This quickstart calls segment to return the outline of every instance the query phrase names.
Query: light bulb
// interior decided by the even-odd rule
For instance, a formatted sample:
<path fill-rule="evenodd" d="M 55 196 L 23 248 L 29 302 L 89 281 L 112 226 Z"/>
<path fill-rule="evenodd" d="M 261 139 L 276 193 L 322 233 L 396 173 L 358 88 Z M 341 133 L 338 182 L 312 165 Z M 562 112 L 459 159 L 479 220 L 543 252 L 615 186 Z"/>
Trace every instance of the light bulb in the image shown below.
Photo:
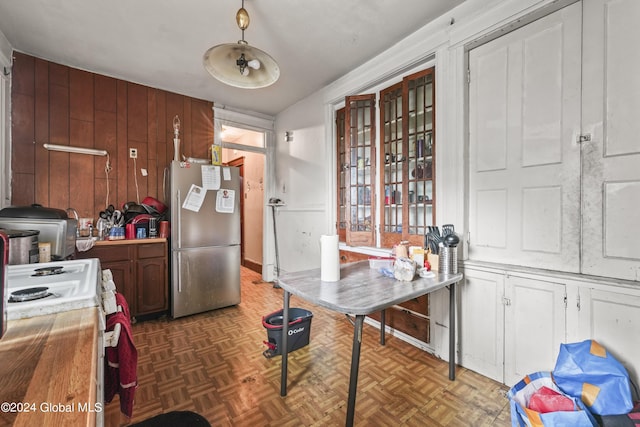
<path fill-rule="evenodd" d="M 245 68 L 241 70 L 241 74 L 246 77 L 247 76 L 249 75 L 249 69 L 250 68 L 246 67 Z"/>
<path fill-rule="evenodd" d="M 260 63 L 257 59 L 253 59 L 253 60 L 248 61 L 247 65 L 252 68 L 256 70 L 260 69 L 261 64 Z"/>

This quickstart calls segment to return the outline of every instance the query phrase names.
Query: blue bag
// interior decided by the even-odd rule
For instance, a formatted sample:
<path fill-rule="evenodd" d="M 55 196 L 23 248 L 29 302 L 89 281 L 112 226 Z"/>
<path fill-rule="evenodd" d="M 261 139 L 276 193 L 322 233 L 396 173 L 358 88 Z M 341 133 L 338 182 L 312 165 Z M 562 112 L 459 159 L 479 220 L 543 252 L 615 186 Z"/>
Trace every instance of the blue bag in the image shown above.
<path fill-rule="evenodd" d="M 561 344 L 553 375 L 558 386 L 564 393 L 582 400 L 590 411 L 599 415 L 616 415 L 629 413 L 633 407 L 629 376 L 623 365 L 618 361 L 602 346 L 594 340 L 587 340 L 579 343 Z"/>
<path fill-rule="evenodd" d="M 528 408 L 531 396 L 539 389 L 543 387 L 547 387 L 552 389 L 561 393 L 554 381 L 550 372 L 538 372 L 530 374 L 510 389 L 507 395 L 510 403 L 512 427 L 547 427 L 551 426 L 556 427 L 593 427 L 598 425 L 594 417 L 586 408 L 582 402 L 578 399 L 568 396 L 574 403 L 574 411 L 558 411 L 554 412 L 540 413 Z"/>

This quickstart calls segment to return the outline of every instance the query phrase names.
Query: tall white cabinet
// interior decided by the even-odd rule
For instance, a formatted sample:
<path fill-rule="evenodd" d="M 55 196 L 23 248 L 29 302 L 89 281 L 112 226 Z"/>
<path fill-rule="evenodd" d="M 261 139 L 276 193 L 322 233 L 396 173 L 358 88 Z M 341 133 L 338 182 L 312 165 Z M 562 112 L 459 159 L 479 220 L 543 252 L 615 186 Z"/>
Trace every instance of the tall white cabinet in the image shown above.
<path fill-rule="evenodd" d="M 640 267 L 640 229 L 637 218 L 640 208 L 640 110 L 640 57 L 637 53 L 637 42 L 640 38 L 640 2 L 633 0 L 585 0 L 576 2 L 469 51 L 468 259 L 464 267 L 465 283 L 460 287 L 461 311 L 460 363 L 510 386 L 530 372 L 553 369 L 560 343 L 595 338 L 623 362 L 637 382 L 640 368 Z"/>
<path fill-rule="evenodd" d="M 640 3 L 636 0 L 585 0 L 584 4 L 582 117 L 585 135 L 591 135 L 591 142 L 583 144 L 582 173 L 583 190 L 582 195 L 582 273 L 640 281 L 640 226 L 638 220 L 640 204 L 640 85 L 638 43 L 640 39 Z"/>

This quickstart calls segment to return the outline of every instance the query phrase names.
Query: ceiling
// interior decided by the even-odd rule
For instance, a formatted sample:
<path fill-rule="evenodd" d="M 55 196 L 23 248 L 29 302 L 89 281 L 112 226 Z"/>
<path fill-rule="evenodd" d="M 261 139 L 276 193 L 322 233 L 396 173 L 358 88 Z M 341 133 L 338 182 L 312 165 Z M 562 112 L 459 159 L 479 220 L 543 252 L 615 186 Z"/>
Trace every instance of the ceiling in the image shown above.
<path fill-rule="evenodd" d="M 249 44 L 268 53 L 278 62 L 281 73 L 279 80 L 271 86 L 260 89 L 240 89 L 227 86 L 210 76 L 204 68 L 202 58 L 205 51 L 212 46 L 225 43 L 234 43 L 241 39 L 241 32 L 235 21 L 236 12 L 241 6 L 241 0 L 118 0 L 110 1 L 88 0 L 12 0 L 0 2 L 0 30 L 15 50 L 58 63 L 181 94 L 212 101 L 216 104 L 271 115 L 275 115 L 301 99 L 318 90 L 380 53 L 435 18 L 446 13 L 465 0 L 329 0 L 313 1 L 291 0 L 246 0 L 244 6 L 252 19 L 244 37 Z"/>

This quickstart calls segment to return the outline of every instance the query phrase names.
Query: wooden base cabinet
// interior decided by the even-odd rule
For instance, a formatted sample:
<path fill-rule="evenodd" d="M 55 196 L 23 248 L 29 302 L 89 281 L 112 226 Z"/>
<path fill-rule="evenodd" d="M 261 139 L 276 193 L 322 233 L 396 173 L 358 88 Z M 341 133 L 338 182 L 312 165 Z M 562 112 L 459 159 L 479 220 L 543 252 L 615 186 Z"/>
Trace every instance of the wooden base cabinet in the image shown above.
<path fill-rule="evenodd" d="M 428 315 L 429 311 L 429 307 L 428 294 L 423 296 L 404 302 L 397 306 L 386 309 L 385 316 L 385 325 L 393 329 L 404 333 L 425 343 L 430 343 L 430 323 Z M 382 320 L 379 312 L 373 313 L 368 316 L 378 321 Z"/>
<path fill-rule="evenodd" d="M 386 310 L 385 325 L 393 329 L 404 333 L 425 343 L 430 343 L 429 305 L 428 295 L 424 295 Z M 369 255 L 361 253 L 344 250 L 340 250 L 340 261 L 342 264 L 365 260 L 369 259 Z M 379 312 L 367 316 L 379 322 L 381 317 Z"/>
<path fill-rule="evenodd" d="M 340 258 L 340 263 L 343 264 L 359 261 L 366 260 L 370 257 L 369 256 L 365 254 L 349 251 L 344 250 L 340 250 L 339 252 Z"/>
<path fill-rule="evenodd" d="M 165 312 L 169 309 L 168 278 L 168 250 L 167 241 L 162 238 L 157 241 L 152 241 L 126 243 L 122 240 L 116 243 L 104 242 L 85 252 L 78 253 L 77 258 L 99 258 L 101 262 L 101 269 L 111 269 L 117 291 L 123 294 L 127 300 L 132 317 L 147 315 Z"/>

